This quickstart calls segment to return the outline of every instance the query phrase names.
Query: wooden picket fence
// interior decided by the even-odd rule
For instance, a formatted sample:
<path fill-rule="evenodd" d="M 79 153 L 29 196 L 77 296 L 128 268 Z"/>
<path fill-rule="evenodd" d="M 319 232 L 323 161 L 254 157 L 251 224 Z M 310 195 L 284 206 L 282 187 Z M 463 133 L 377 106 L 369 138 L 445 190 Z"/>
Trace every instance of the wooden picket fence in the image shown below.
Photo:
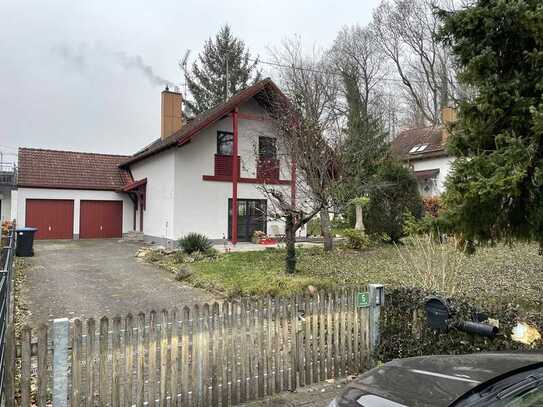
<path fill-rule="evenodd" d="M 171 311 L 153 312 L 132 316 L 70 321 L 67 398 L 72 406 L 140 406 L 149 405 L 172 406 L 230 406 L 299 387 L 361 371 L 366 368 L 369 356 L 369 308 L 357 308 L 355 290 L 305 297 L 300 296 L 286 300 L 268 299 L 260 301 L 223 302 Z M 52 365 L 55 346 L 50 340 L 50 328 L 43 326 L 34 332 L 25 326 L 20 343 L 20 406 L 27 407 L 34 403 L 40 407 L 47 406 L 57 389 L 53 376 L 58 373 Z"/>

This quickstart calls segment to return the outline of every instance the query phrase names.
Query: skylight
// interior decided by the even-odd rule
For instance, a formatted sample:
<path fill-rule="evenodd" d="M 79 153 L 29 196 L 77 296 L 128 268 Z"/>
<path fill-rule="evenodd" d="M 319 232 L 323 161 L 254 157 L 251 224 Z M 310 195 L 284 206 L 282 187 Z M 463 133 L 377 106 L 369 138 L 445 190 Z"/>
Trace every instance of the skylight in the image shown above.
<path fill-rule="evenodd" d="M 430 144 L 419 144 L 414 146 L 410 149 L 409 153 L 416 153 L 424 151 L 429 145 Z"/>

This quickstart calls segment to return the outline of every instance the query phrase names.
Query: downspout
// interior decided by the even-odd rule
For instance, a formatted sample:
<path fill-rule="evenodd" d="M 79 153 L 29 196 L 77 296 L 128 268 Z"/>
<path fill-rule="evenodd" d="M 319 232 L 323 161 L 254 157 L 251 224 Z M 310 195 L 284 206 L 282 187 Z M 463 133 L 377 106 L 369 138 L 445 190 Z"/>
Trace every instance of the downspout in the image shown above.
<path fill-rule="evenodd" d="M 231 241 L 234 246 L 238 242 L 238 233 L 237 229 L 238 223 L 238 179 L 239 177 L 238 170 L 238 109 L 236 106 L 232 113 L 233 138 L 232 159 L 232 220 L 231 224 L 232 230 L 231 237 L 232 235 Z"/>

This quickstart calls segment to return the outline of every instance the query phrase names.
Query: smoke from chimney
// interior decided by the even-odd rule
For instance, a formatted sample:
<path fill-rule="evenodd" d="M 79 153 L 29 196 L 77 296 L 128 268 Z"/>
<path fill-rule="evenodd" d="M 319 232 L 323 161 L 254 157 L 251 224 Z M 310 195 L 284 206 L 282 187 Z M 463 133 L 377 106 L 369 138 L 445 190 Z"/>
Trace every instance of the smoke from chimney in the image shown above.
<path fill-rule="evenodd" d="M 98 65 L 104 62 L 109 63 L 113 62 L 126 70 L 132 70 L 137 71 L 143 75 L 152 85 L 156 85 L 161 87 L 174 83 L 156 74 L 152 66 L 146 63 L 141 55 L 130 55 L 122 51 L 115 51 L 109 50 L 99 45 L 92 47 L 85 43 L 81 43 L 76 47 L 63 42 L 54 47 L 53 51 L 80 72 L 83 73 L 92 65 Z"/>

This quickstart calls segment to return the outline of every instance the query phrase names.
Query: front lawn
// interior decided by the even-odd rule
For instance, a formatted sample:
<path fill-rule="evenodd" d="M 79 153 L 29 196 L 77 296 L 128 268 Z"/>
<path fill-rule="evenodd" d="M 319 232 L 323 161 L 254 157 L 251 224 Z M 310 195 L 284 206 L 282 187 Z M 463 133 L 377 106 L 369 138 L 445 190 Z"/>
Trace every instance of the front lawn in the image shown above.
<path fill-rule="evenodd" d="M 265 295 L 282 296 L 303 292 L 310 286 L 323 289 L 345 286 L 364 286 L 370 283 L 382 283 L 391 287 L 414 286 L 442 291 L 476 300 L 484 296 L 486 302 L 493 299 L 497 302 L 509 301 L 513 303 L 524 304 L 540 303 L 543 296 L 543 257 L 538 256 L 536 244 L 519 243 L 512 247 L 503 245 L 479 249 L 475 255 L 467 256 L 454 250 L 452 246 L 444 246 L 419 240 L 399 247 L 384 245 L 360 251 L 337 249 L 331 253 L 325 253 L 320 249 L 298 249 L 298 272 L 294 275 L 286 275 L 283 270 L 285 252 L 279 249 L 256 252 L 239 252 L 220 255 L 216 260 L 198 261 L 188 264 L 193 273 L 185 279 L 190 284 L 223 294 L 228 297 Z M 171 259 L 153 259 L 159 264 L 172 271 L 179 266 Z"/>

